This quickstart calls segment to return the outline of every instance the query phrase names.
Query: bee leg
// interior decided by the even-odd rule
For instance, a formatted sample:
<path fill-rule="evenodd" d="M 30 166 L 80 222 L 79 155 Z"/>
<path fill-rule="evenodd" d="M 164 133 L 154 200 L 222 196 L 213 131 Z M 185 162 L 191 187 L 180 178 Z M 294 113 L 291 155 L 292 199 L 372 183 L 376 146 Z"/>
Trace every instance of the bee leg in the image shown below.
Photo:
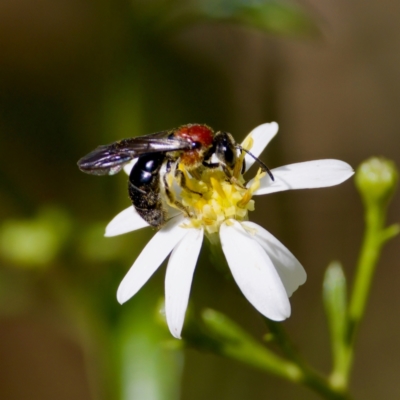
<path fill-rule="evenodd" d="M 246 189 L 245 188 L 232 173 L 231 171 L 225 164 L 221 163 L 211 163 L 203 162 L 203 166 L 213 169 L 216 168 L 221 167 L 223 171 L 227 177 L 227 180 L 231 183 L 236 185 L 244 189 Z M 242 165 L 242 169 L 244 168 Z"/>
<path fill-rule="evenodd" d="M 222 164 L 221 165 L 222 169 L 227 177 L 227 180 L 232 184 L 236 185 L 241 188 L 244 189 L 246 189 L 244 185 L 241 183 L 239 181 L 232 173 L 230 169 L 226 166 Z"/>
<path fill-rule="evenodd" d="M 184 189 L 190 192 L 199 195 L 200 197 L 204 196 L 201 194 L 203 193 L 197 192 L 189 188 L 186 183 L 186 178 L 184 174 L 181 170 L 176 170 L 175 172 L 175 176 L 177 179 L 180 186 Z"/>
<path fill-rule="evenodd" d="M 163 182 L 168 204 L 171 206 L 176 208 L 180 210 L 184 213 L 186 217 L 191 218 L 192 216 L 188 209 L 180 202 L 176 199 L 174 193 L 172 192 L 168 183 L 167 177 L 169 172 L 171 171 L 170 166 L 168 161 L 167 168 L 167 172 L 163 177 Z"/>
<path fill-rule="evenodd" d="M 224 172 L 228 179 L 228 180 L 232 182 L 232 179 L 234 179 L 232 172 L 224 163 L 220 162 L 211 163 L 205 162 L 203 160 L 203 166 L 207 167 L 205 168 L 215 169 L 221 167 L 222 171 Z"/>
<path fill-rule="evenodd" d="M 203 161 L 203 166 L 204 166 L 211 169 L 215 169 L 221 167 L 222 171 L 224 172 L 228 179 L 230 181 L 233 183 L 232 181 L 234 178 L 232 173 L 228 167 L 224 164 L 221 162 L 210 163 L 206 162 Z"/>
<path fill-rule="evenodd" d="M 246 169 L 246 162 L 245 158 L 243 158 L 242 163 L 241 174 L 243 175 L 245 173 Z"/>

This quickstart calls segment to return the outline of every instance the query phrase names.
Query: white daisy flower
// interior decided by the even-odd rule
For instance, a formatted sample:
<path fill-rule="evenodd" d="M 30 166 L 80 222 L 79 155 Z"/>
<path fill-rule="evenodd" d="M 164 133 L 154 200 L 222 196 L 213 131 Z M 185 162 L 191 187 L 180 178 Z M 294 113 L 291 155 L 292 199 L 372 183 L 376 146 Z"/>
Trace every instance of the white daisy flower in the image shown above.
<path fill-rule="evenodd" d="M 267 194 L 285 190 L 326 187 L 339 184 L 353 175 L 354 171 L 347 163 L 337 160 L 321 160 L 298 163 L 276 168 L 271 170 L 274 180 L 267 174 L 259 170 L 254 178 L 244 185 L 245 181 L 240 173 L 243 157 L 247 171 L 256 160 L 244 152 L 240 157 L 238 164 L 237 181 L 233 183 L 226 180 L 226 175 L 218 169 L 206 169 L 198 181 L 185 172 L 187 185 L 192 191 L 183 189 L 179 195 L 182 203 L 192 213 L 190 218 L 180 212 L 165 224 L 148 243 L 123 279 L 118 289 L 117 298 L 121 305 L 136 294 L 169 255 L 165 284 L 165 309 L 168 326 L 173 336 L 180 339 L 188 302 L 193 275 L 202 244 L 204 233 L 211 238 L 219 235 L 220 243 L 230 269 L 237 284 L 248 301 L 263 315 L 271 320 L 280 321 L 289 317 L 291 312 L 289 298 L 296 289 L 306 281 L 306 271 L 290 251 L 264 228 L 248 220 L 248 212 L 254 209 L 253 196 Z M 131 206 L 116 216 L 106 228 L 105 236 L 114 236 L 149 226 Z M 258 126 L 246 138 L 242 146 L 258 157 L 278 130 L 278 124 L 274 122 Z M 201 192 L 201 196 L 194 192 Z"/>

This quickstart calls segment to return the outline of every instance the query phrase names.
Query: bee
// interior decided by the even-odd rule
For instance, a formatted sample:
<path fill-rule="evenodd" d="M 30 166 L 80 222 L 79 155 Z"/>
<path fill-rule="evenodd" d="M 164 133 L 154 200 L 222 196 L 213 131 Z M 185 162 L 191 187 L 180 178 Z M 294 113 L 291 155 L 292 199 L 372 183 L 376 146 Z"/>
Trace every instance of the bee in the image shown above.
<path fill-rule="evenodd" d="M 125 139 L 106 145 L 100 146 L 79 160 L 78 167 L 85 173 L 96 175 L 113 175 L 121 171 L 126 164 L 135 160 L 129 176 L 128 191 L 134 207 L 141 217 L 150 225 L 156 228 L 161 227 L 168 219 L 165 203 L 180 210 L 190 217 L 189 212 L 176 198 L 168 183 L 168 175 L 173 173 L 181 187 L 187 189 L 184 174 L 177 166 L 182 165 L 186 171 L 194 173 L 202 168 L 221 168 L 229 180 L 234 179 L 234 171 L 238 158 L 238 150 L 244 151 L 252 156 L 273 179 L 273 177 L 267 166 L 236 142 L 230 133 L 219 131 L 215 133 L 211 128 L 203 124 L 187 124 L 175 129 L 158 132 L 143 136 Z"/>

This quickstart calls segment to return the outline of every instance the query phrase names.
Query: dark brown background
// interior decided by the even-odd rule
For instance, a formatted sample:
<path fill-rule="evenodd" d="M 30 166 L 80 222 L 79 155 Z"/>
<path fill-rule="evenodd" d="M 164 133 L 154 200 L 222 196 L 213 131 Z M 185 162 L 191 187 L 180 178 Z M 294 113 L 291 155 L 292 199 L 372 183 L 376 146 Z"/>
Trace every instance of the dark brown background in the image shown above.
<path fill-rule="evenodd" d="M 242 27 L 226 24 L 198 23 L 162 38 L 153 37 L 138 44 L 139 29 L 133 30 L 125 15 L 130 6 L 121 2 L 3 0 L 0 4 L 0 142 L 1 218 L 29 218 L 41 204 L 61 204 L 79 224 L 83 221 L 100 220 L 106 222 L 120 209 L 128 205 L 122 179 L 104 183 L 80 175 L 75 165 L 77 159 L 98 144 L 191 122 L 205 122 L 217 128 L 230 131 L 239 139 L 258 124 L 272 120 L 280 122 L 280 132 L 263 156 L 270 166 L 323 158 L 339 158 L 355 166 L 372 155 L 381 155 L 399 162 L 400 88 L 400 4 L 394 0 L 349 1 L 303 1 L 299 2 L 318 24 L 321 34 L 316 38 L 280 38 Z M 351 281 L 363 230 L 361 202 L 350 180 L 339 187 L 310 191 L 279 193 L 259 201 L 253 217 L 278 237 L 300 260 L 308 272 L 308 281 L 292 297 L 293 314 L 286 325 L 301 350 L 316 367 L 328 373 L 330 363 L 328 334 L 321 301 L 321 284 L 325 268 L 332 259 L 341 260 Z M 4 261 L 2 317 L 0 321 L 0 398 L 9 400 L 36 399 L 102 399 L 101 390 L 96 389 L 96 379 L 85 371 L 83 350 L 75 330 L 57 303 L 52 303 L 47 285 L 54 273 L 50 270 L 44 284 L 30 271 L 9 272 L 14 268 Z M 399 246 L 397 238 L 386 247 L 373 286 L 367 314 L 360 333 L 352 383 L 353 394 L 359 399 L 399 399 L 398 371 L 400 355 L 399 328 Z M 182 399 L 318 399 L 313 393 L 224 360 L 190 350 L 187 355 L 183 379 Z M 211 306 L 228 314 L 259 336 L 264 330 L 256 312 L 244 300 L 232 281 L 226 280 L 206 262 L 197 270 L 192 299 L 200 306 Z M 390 209 L 389 222 L 400 221 L 398 195 Z M 162 294 L 164 269 L 153 278 L 153 285 Z M 68 267 L 69 257 L 54 262 Z M 96 269 L 84 279 L 97 279 Z M 117 192 L 116 200 L 110 197 L 109 187 Z M 123 269 L 119 269 L 117 280 L 123 277 Z M 137 6 L 135 17 L 144 11 Z"/>

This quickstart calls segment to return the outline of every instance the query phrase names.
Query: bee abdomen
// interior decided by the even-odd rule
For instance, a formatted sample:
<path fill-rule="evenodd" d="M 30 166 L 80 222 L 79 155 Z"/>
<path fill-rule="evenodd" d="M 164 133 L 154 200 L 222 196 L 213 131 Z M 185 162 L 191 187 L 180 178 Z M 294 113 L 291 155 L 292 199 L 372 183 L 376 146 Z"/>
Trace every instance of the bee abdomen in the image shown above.
<path fill-rule="evenodd" d="M 140 156 L 133 167 L 129 177 L 129 195 L 136 210 L 143 219 L 152 226 L 159 227 L 165 223 L 166 219 L 166 213 L 164 209 L 162 199 L 160 193 L 160 169 L 165 158 L 165 154 L 158 153 Z"/>

